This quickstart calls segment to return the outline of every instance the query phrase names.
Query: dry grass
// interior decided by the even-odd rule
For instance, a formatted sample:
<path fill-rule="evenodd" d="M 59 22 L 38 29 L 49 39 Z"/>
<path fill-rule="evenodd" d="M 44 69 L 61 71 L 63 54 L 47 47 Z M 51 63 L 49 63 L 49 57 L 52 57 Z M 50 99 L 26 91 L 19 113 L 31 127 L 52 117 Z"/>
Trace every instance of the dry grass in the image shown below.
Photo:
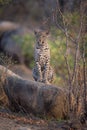
<path fill-rule="evenodd" d="M 0 53 L 0 63 L 7 68 L 6 71 L 0 71 L 1 74 L 0 79 L 0 106 L 6 106 L 8 104 L 8 100 L 6 95 L 4 91 L 3 84 L 6 78 L 6 73 L 8 68 L 10 68 L 13 64 L 11 56 L 10 58 L 9 58 L 2 53 Z"/>
<path fill-rule="evenodd" d="M 3 88 L 3 81 L 5 78 L 5 76 L 3 80 L 1 76 L 0 78 L 0 106 L 3 106 L 1 105 L 6 106 L 8 103 L 8 101 Z"/>

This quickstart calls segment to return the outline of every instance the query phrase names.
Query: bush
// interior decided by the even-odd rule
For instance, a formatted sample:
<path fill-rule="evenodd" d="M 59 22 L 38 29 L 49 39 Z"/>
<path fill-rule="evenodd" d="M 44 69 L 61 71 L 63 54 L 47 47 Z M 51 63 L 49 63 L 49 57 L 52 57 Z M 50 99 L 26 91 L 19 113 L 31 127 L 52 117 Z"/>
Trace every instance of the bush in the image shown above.
<path fill-rule="evenodd" d="M 18 45 L 19 43 L 22 50 L 22 52 L 25 58 L 25 63 L 28 67 L 32 69 L 34 65 L 34 53 L 33 55 L 35 41 L 34 36 L 31 34 L 27 34 L 29 35 L 24 35 L 23 37 L 17 36 L 14 37 L 14 39 L 17 43 Z"/>

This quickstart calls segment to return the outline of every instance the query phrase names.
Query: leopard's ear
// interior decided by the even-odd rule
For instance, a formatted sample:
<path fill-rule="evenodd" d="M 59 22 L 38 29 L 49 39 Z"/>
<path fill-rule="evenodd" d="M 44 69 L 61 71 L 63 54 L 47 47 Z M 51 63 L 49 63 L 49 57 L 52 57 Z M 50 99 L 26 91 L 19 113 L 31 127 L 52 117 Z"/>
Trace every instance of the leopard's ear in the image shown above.
<path fill-rule="evenodd" d="M 34 33 L 37 37 L 39 35 L 40 31 L 41 30 L 36 29 L 38 30 L 34 30 Z"/>

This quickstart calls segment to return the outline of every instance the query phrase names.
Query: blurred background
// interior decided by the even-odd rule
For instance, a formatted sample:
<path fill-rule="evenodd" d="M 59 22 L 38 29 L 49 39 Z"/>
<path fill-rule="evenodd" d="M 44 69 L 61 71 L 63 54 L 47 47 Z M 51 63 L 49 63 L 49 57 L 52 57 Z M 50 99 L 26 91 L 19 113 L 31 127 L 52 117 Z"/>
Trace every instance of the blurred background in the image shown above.
<path fill-rule="evenodd" d="M 51 54 L 51 64 L 54 69 L 55 74 L 55 78 L 53 84 L 61 86 L 66 86 L 69 80 L 69 76 L 75 72 L 75 66 L 78 61 L 78 66 L 79 70 L 82 70 L 83 52 L 85 46 L 85 60 L 87 60 L 87 13 L 86 9 L 87 5 L 87 1 L 85 0 L 81 1 L 81 0 L 32 0 L 1 0 L 0 3 L 0 45 L 1 59 L 0 64 L 10 66 L 10 69 L 27 79 L 29 78 L 32 79 L 32 69 L 34 66 L 34 54 L 33 50 L 35 42 L 34 30 L 38 28 L 44 28 L 50 32 L 50 35 L 48 39 L 48 42 L 50 46 Z M 78 70 L 78 74 L 82 76 L 82 72 Z M 11 64 L 9 59 L 8 61 L 8 55 L 11 60 L 12 58 L 12 62 Z M 81 27 L 83 23 L 84 27 Z M 78 57 L 77 55 L 76 53 L 78 53 Z M 85 38 L 82 37 L 84 36 Z"/>

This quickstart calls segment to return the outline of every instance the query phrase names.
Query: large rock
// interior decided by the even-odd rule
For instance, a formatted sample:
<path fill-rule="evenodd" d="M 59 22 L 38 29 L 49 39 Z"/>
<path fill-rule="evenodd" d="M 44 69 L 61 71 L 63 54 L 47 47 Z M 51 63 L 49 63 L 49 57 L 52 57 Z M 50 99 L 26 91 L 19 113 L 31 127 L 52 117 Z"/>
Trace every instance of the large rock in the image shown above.
<path fill-rule="evenodd" d="M 27 113 L 33 113 L 37 115 L 44 115 L 44 114 L 52 116 L 56 118 L 64 118 L 68 116 L 68 106 L 67 91 L 65 91 L 65 89 L 53 86 L 54 85 L 49 85 L 37 82 L 30 80 L 25 80 L 19 76 L 15 74 L 11 71 L 2 66 L 0 66 L 0 71 L 1 81 L 2 79 L 4 89 L 7 96 L 10 104 L 10 108 L 14 108 L 13 109 L 18 111 L 21 110 L 26 112 Z"/>
<path fill-rule="evenodd" d="M 19 63 L 23 64 L 24 62 L 24 57 L 22 49 L 22 44 L 24 44 L 23 41 L 20 41 L 19 43 L 19 39 L 21 40 L 23 36 L 28 35 L 30 33 L 29 29 L 22 27 L 20 25 L 10 22 L 0 22 L 0 30 L 1 34 L 0 43 L 0 51 L 4 52 L 5 54 L 11 57 Z"/>
<path fill-rule="evenodd" d="M 20 76 L 24 79 L 29 80 L 34 80 L 32 74 L 32 70 L 31 70 L 24 65 L 14 65 L 10 67 L 10 71 L 11 70 L 16 74 Z"/>
<path fill-rule="evenodd" d="M 9 21 L 0 21 L 0 32 L 7 32 L 5 31 L 16 29 L 20 27 L 20 25 Z"/>

